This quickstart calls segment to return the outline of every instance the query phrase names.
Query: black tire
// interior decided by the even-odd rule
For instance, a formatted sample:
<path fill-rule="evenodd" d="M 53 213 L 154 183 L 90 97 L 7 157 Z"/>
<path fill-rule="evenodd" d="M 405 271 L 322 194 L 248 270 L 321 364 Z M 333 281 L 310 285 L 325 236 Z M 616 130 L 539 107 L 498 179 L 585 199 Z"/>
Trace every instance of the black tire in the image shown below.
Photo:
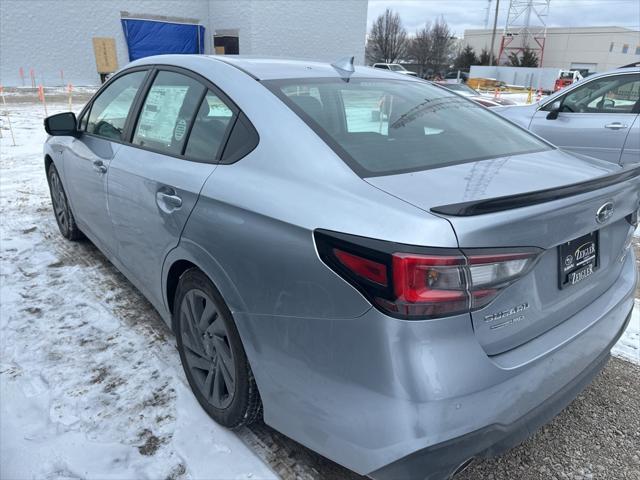
<path fill-rule="evenodd" d="M 179 353 L 188 382 L 196 398 L 204 410 L 218 423 L 231 429 L 250 424 L 261 416 L 262 406 L 258 390 L 239 335 L 231 314 L 221 295 L 210 280 L 199 270 L 194 268 L 187 271 L 180 277 L 175 297 L 173 316 Z"/>
<path fill-rule="evenodd" d="M 53 162 L 48 166 L 47 176 L 54 213 L 60 232 L 64 237 L 71 241 L 76 241 L 84 238 L 83 234 L 78 227 L 68 202 L 61 179 Z"/>

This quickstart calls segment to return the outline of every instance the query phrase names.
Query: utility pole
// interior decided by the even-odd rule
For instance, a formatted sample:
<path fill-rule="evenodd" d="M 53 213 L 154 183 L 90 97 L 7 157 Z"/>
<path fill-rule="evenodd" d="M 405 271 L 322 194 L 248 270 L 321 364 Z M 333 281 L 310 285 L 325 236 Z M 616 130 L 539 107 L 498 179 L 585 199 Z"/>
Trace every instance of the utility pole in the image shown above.
<path fill-rule="evenodd" d="M 491 66 L 493 65 L 494 55 L 494 50 L 495 40 L 497 25 L 499 8 L 499 4 L 500 0 L 496 0 L 495 13 L 493 26 L 491 38 L 491 43 L 490 52 L 489 65 Z"/>

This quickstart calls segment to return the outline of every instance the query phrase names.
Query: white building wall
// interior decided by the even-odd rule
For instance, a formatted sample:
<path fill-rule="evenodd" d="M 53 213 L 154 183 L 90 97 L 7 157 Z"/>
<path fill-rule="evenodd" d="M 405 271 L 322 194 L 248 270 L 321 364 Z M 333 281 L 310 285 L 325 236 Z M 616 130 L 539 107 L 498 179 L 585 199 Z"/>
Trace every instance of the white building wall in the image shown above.
<path fill-rule="evenodd" d="M 322 0 L 272 0 L 268 1 L 254 0 L 251 23 L 251 54 L 255 55 L 299 58 L 331 62 L 341 57 L 353 55 L 358 64 L 364 64 L 365 41 L 366 35 L 367 0 L 343 0 L 338 2 Z"/>
<path fill-rule="evenodd" d="M 60 69 L 64 71 L 64 80 L 75 85 L 93 85 L 99 83 L 92 41 L 93 37 L 115 37 L 119 67 L 128 64 L 128 54 L 120 19 L 120 11 L 127 11 L 133 14 L 147 14 L 199 19 L 207 27 L 209 12 L 208 2 L 199 0 L 146 0 L 142 1 L 122 0 L 89 1 L 77 0 L 0 0 L 0 82 L 4 85 L 20 85 L 19 67 L 24 69 L 26 85 L 30 85 L 29 69 L 34 68 L 37 82 L 48 86 L 61 84 Z"/>
<path fill-rule="evenodd" d="M 552 67 L 566 69 L 571 68 L 573 64 L 588 64 L 593 65 L 593 71 L 603 72 L 631 63 L 640 61 L 640 54 L 636 54 L 637 49 L 640 45 L 640 32 L 620 27 L 605 27 L 548 28 L 542 67 Z M 484 48 L 489 49 L 491 41 L 491 30 L 466 30 L 464 36 L 464 45 L 471 45 L 478 54 Z M 502 34 L 500 30 L 496 35 L 494 50 L 496 57 L 499 51 Z M 625 44 L 629 46 L 627 53 L 621 53 Z"/>
<path fill-rule="evenodd" d="M 30 85 L 29 70 L 34 69 L 38 84 L 49 86 L 63 84 L 59 70 L 64 70 L 64 81 L 79 85 L 91 85 L 99 83 L 91 37 L 111 37 L 115 39 L 119 67 L 128 64 L 128 54 L 120 19 L 122 10 L 133 14 L 156 15 L 197 19 L 205 28 L 205 54 L 213 51 L 213 35 L 217 30 L 238 29 L 241 54 L 249 55 L 290 57 L 329 61 L 348 55 L 354 55 L 358 63 L 363 63 L 366 30 L 367 0 L 161 0 L 0 0 L 0 84 L 11 86 L 20 85 L 19 68 L 24 68 L 26 86 Z"/>

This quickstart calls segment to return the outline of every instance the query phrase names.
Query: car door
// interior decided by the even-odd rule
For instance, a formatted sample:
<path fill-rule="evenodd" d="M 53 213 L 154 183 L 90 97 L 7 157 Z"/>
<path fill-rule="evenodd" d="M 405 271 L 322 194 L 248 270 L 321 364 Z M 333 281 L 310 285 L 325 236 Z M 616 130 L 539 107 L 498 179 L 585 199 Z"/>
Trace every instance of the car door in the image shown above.
<path fill-rule="evenodd" d="M 137 121 L 131 128 L 131 141 L 120 148 L 111 163 L 108 184 L 109 193 L 108 201 L 117 242 L 117 256 L 125 273 L 152 301 L 162 302 L 161 271 L 164 259 L 170 250 L 177 246 L 183 228 L 196 202 L 203 184 L 216 167 L 216 163 L 237 115 L 237 109 L 212 86 L 201 79 L 177 69 L 164 68 L 157 71 L 140 103 Z"/>
<path fill-rule="evenodd" d="M 107 181 L 109 168 L 112 161 L 121 145 L 128 115 L 147 74 L 148 70 L 139 70 L 121 75 L 109 82 L 84 111 L 80 121 L 81 135 L 70 142 L 69 147 L 63 154 L 65 178 L 65 187 L 77 222 L 80 228 L 101 250 L 111 254 L 115 252 L 115 238 L 108 209 L 107 194 Z"/>
<path fill-rule="evenodd" d="M 576 87 L 560 98 L 548 103 L 534 114 L 529 129 L 561 148 L 617 163 L 620 162 L 623 146 L 640 108 L 640 74 L 630 72 L 599 77 Z M 552 111 L 560 100 L 560 109 L 556 117 Z"/>
<path fill-rule="evenodd" d="M 640 115 L 638 115 L 630 129 L 626 139 L 620 161 L 621 165 L 640 164 Z"/>

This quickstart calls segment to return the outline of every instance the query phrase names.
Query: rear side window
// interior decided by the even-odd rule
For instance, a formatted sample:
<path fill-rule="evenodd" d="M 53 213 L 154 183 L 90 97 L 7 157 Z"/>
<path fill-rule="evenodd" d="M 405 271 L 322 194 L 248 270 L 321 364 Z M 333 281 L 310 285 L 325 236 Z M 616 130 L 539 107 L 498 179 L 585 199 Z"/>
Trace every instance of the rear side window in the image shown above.
<path fill-rule="evenodd" d="M 206 162 L 217 160 L 228 130 L 233 123 L 234 117 L 234 113 L 214 92 L 208 91 L 201 104 L 194 121 L 185 152 L 185 156 L 189 159 Z"/>
<path fill-rule="evenodd" d="M 135 131 L 132 143 L 137 145 L 173 155 L 180 155 L 187 139 L 189 127 L 202 99 L 205 89 L 203 85 L 193 78 L 178 73 L 167 71 L 159 71 L 145 99 Z"/>
<path fill-rule="evenodd" d="M 259 142 L 259 135 L 245 114 L 241 112 L 235 124 L 225 147 L 221 163 L 226 164 L 230 164 L 235 162 L 247 155 L 256 148 Z"/>
<path fill-rule="evenodd" d="M 137 71 L 115 79 L 93 102 L 86 126 L 86 132 L 113 140 L 122 140 L 126 120 L 136 95 L 146 76 L 147 71 Z M 83 117 L 81 124 L 81 128 L 84 121 Z"/>
<path fill-rule="evenodd" d="M 363 177 L 408 172 L 497 157 L 521 154 L 550 149 L 549 145 L 471 101 L 453 93 L 425 82 L 400 80 L 352 79 L 347 82 L 341 79 L 299 79 L 268 81 L 263 82 L 319 134 L 356 172 Z M 316 90 L 321 100 L 310 94 Z"/>

